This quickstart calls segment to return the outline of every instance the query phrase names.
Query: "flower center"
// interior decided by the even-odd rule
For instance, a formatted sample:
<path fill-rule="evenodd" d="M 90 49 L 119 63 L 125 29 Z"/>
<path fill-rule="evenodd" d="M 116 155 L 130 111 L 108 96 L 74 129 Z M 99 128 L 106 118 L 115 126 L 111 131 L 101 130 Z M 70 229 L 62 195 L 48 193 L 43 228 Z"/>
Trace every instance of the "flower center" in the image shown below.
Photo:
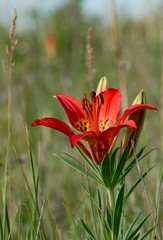
<path fill-rule="evenodd" d="M 113 125 L 113 121 L 108 117 L 109 118 L 104 118 L 100 120 L 99 121 L 99 128 L 100 132 L 102 132 L 109 128 L 112 123 Z"/>
<path fill-rule="evenodd" d="M 104 104 L 104 99 L 102 95 L 103 94 L 99 94 L 97 98 L 96 95 L 96 94 L 93 90 L 90 94 L 91 99 L 91 103 L 88 101 L 87 96 L 85 93 L 82 102 L 83 110 L 85 110 L 87 114 L 88 118 L 88 120 L 87 121 L 83 120 L 83 121 L 81 120 L 77 121 L 77 126 L 76 124 L 77 129 L 78 129 L 83 132 L 86 132 L 90 130 L 94 131 L 98 136 L 100 132 L 99 129 L 99 116 L 101 105 Z"/>

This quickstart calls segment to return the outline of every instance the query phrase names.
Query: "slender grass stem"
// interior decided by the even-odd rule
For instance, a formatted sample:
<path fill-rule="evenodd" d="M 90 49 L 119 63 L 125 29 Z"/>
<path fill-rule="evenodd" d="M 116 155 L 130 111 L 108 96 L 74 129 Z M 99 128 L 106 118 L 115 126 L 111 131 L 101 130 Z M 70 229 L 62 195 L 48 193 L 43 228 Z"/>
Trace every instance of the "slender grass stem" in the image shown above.
<path fill-rule="evenodd" d="M 123 98 L 122 99 L 122 106 L 123 112 L 128 106 L 128 96 L 127 91 L 126 80 L 125 76 L 124 67 L 121 58 L 121 51 L 119 43 L 118 34 L 118 27 L 117 18 L 116 7 L 115 0 L 111 0 L 112 16 L 112 35 L 114 47 L 115 55 L 117 63 L 119 77 L 119 81 L 120 87 L 122 94 Z"/>
<path fill-rule="evenodd" d="M 159 239 L 159 235 L 156 221 L 154 214 L 154 211 L 153 211 L 151 202 L 149 194 L 146 186 L 145 181 L 143 177 L 143 174 L 142 174 L 138 159 L 137 160 L 137 156 L 133 141 L 131 141 L 132 146 L 134 153 L 135 158 L 136 160 L 137 168 L 142 181 L 144 187 L 145 193 L 147 200 L 148 204 L 151 214 L 153 222 L 154 228 L 155 226 L 154 231 L 154 236 L 155 238 L 157 233 L 158 240 Z M 156 230 L 156 233 L 155 232 Z"/>
<path fill-rule="evenodd" d="M 55 219 L 55 217 L 53 217 L 52 211 L 48 197 L 47 196 L 47 201 L 49 209 L 50 214 L 52 221 L 53 228 L 55 236 L 55 239 L 57 240 L 61 239 L 59 237 L 59 234 L 57 226 Z"/>
<path fill-rule="evenodd" d="M 17 14 L 16 8 L 14 8 L 14 14 L 12 27 L 10 30 L 10 32 L 9 37 L 11 46 L 10 47 L 10 51 L 7 45 L 6 50 L 6 51 L 9 57 L 10 64 L 8 80 L 8 143 L 9 145 L 9 141 L 11 132 L 11 91 L 12 77 L 14 68 L 13 57 L 18 41 L 15 39 L 14 34 L 16 28 L 16 24 Z M 12 216 L 12 206 L 11 189 L 11 182 L 10 178 L 11 166 L 10 156 L 10 152 L 8 152 L 8 178 L 9 196 L 9 217 L 11 222 Z"/>
<path fill-rule="evenodd" d="M 9 148 L 10 134 L 9 136 L 7 150 L 6 156 L 5 167 L 4 181 L 3 194 L 3 211 L 2 226 L 3 231 L 2 234 L 3 232 L 2 236 L 2 240 L 5 240 L 6 238 L 6 215 L 7 199 L 7 182 L 8 166 L 8 160 L 9 152 Z"/>
<path fill-rule="evenodd" d="M 91 209 L 93 216 L 94 223 L 96 234 L 97 239 L 99 239 L 97 228 L 95 216 L 94 208 L 93 207 L 93 203 L 91 195 L 91 190 L 89 181 L 88 176 L 87 167 L 85 163 L 86 174 L 87 176 L 88 189 L 90 194 L 89 193 L 90 199 Z"/>
<path fill-rule="evenodd" d="M 37 240 L 39 236 L 39 232 L 41 223 L 41 219 L 42 219 L 43 212 L 45 201 L 45 199 L 44 199 L 41 210 L 40 215 L 39 221 L 37 229 L 36 237 L 35 240 Z"/>

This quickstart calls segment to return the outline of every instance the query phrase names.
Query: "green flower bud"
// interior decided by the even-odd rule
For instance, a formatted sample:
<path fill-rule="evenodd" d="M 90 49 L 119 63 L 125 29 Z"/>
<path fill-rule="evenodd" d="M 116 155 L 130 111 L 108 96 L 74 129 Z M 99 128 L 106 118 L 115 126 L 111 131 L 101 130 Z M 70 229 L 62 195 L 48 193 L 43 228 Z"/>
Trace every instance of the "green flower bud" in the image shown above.
<path fill-rule="evenodd" d="M 109 85 L 108 87 L 108 82 L 106 77 L 104 75 L 104 78 L 103 76 L 99 82 L 97 89 L 96 94 L 97 95 L 102 92 L 106 90 L 107 88 L 108 90 Z"/>
<path fill-rule="evenodd" d="M 130 128 L 127 128 L 125 134 L 122 146 L 122 152 L 124 151 L 127 146 L 128 148 L 128 158 L 130 158 L 133 154 L 136 147 L 138 143 L 139 138 L 143 127 L 143 125 L 145 118 L 146 110 L 144 109 L 137 111 L 133 113 L 130 115 L 128 120 L 133 120 L 136 124 L 137 128 L 138 129 L 134 130 Z M 133 102 L 132 106 L 133 105 L 140 104 L 146 104 L 146 95 L 144 91 L 145 90 L 141 90 L 140 92 Z"/>

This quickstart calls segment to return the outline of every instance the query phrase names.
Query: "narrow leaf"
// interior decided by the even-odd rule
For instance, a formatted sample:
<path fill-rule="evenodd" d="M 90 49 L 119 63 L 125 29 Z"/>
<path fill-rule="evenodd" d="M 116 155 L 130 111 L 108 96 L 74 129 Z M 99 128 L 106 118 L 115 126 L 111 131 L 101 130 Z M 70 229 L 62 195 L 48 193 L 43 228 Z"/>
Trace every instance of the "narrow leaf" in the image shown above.
<path fill-rule="evenodd" d="M 108 154 L 105 154 L 105 156 L 102 163 L 101 173 L 102 175 L 103 181 L 106 187 L 109 188 L 111 187 L 111 180 L 110 171 L 111 173 L 110 166 L 111 168 L 110 162 L 110 158 Z"/>
<path fill-rule="evenodd" d="M 124 183 L 123 183 L 117 197 L 114 213 L 113 220 L 113 240 L 117 240 L 119 232 L 120 225 L 121 221 L 122 212 L 123 208 L 123 204 L 124 192 Z"/>
<path fill-rule="evenodd" d="M 88 235 L 92 240 L 96 240 L 95 236 L 94 236 L 88 227 L 84 222 L 82 219 L 80 219 L 81 223 L 82 224 L 84 229 Z"/>
<path fill-rule="evenodd" d="M 97 190 L 98 198 L 98 206 L 101 211 L 101 197 L 99 189 Z"/>
<path fill-rule="evenodd" d="M 125 204 L 127 200 L 138 184 L 141 182 L 142 178 L 139 178 L 136 182 L 130 189 L 124 198 L 124 204 Z M 144 173 L 142 177 L 144 178 L 147 174 L 148 173 L 152 170 L 150 169 L 152 169 L 157 165 L 154 165 L 154 166 L 149 169 L 149 170 Z"/>
<path fill-rule="evenodd" d="M 70 166 L 79 172 L 85 175 L 85 176 L 89 175 L 87 176 L 96 182 L 102 185 L 103 185 L 102 181 L 98 178 L 98 176 L 88 170 L 87 174 L 86 171 L 86 170 L 78 165 L 78 164 L 75 163 L 69 159 L 63 157 L 55 154 L 52 155 L 56 156 L 65 162 Z"/>
<path fill-rule="evenodd" d="M 133 240 L 137 240 L 139 238 L 140 234 L 139 232 L 134 238 L 131 239 Z"/>
<path fill-rule="evenodd" d="M 140 229 L 147 219 L 151 214 L 148 214 L 141 222 L 134 231 L 129 237 L 128 240 L 132 240 Z"/>
<path fill-rule="evenodd" d="M 132 223 L 128 229 L 124 237 L 124 240 L 128 240 L 128 237 L 134 226 L 141 214 L 143 210 L 141 210 Z"/>
<path fill-rule="evenodd" d="M 2 225 L 1 214 L 0 215 L 0 226 L 1 238 L 2 240 L 3 234 Z"/>
<path fill-rule="evenodd" d="M 124 167 L 127 160 L 128 150 L 128 148 L 126 148 L 121 157 L 115 172 L 112 179 L 112 187 L 114 187 L 119 181 L 119 179 Z"/>
<path fill-rule="evenodd" d="M 133 168 L 136 163 L 136 159 L 140 160 L 140 158 L 144 151 L 146 147 L 146 146 L 147 145 L 143 146 L 137 154 L 135 158 L 133 160 L 126 168 L 123 173 L 123 177 L 125 177 L 132 168 Z"/>
<path fill-rule="evenodd" d="M 142 240 L 148 236 L 157 226 L 152 227 L 144 236 L 143 234 L 143 238 L 142 236 L 140 240 Z"/>
<path fill-rule="evenodd" d="M 111 166 L 110 168 L 113 174 L 115 172 L 116 164 L 116 159 L 117 153 L 120 148 L 118 148 L 120 147 L 116 148 L 110 157 L 111 159 L 110 163 L 111 165 Z"/>
<path fill-rule="evenodd" d="M 98 165 L 97 165 L 93 162 L 81 151 L 79 147 L 77 147 L 78 150 L 81 156 L 88 165 L 97 173 L 98 173 L 99 176 L 100 174 L 100 170 Z"/>

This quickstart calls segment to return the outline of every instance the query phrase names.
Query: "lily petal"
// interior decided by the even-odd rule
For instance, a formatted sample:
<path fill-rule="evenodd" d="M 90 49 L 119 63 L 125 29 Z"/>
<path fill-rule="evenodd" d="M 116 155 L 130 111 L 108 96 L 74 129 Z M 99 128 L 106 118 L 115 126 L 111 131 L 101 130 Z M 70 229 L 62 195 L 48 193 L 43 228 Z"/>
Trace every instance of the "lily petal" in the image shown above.
<path fill-rule="evenodd" d="M 158 111 L 157 108 L 151 105 L 145 104 L 135 104 L 137 105 L 133 105 L 126 109 L 123 113 L 120 119 L 119 118 L 119 122 L 124 122 L 127 117 L 128 117 L 133 113 L 139 110 L 146 109 L 148 109 L 153 110 L 157 112 Z"/>
<path fill-rule="evenodd" d="M 118 120 L 120 112 L 121 102 L 121 97 L 120 90 L 118 90 L 110 88 L 105 91 L 101 93 L 102 96 L 104 100 L 104 102 L 101 107 L 100 111 L 99 120 L 103 119 L 107 120 L 108 118 L 109 122 L 109 127 L 110 127 Z M 99 96 L 98 94 L 97 97 Z"/>
<path fill-rule="evenodd" d="M 109 144 L 107 145 L 110 145 L 108 149 L 109 155 L 115 143 L 122 128 L 126 127 L 129 128 L 137 129 L 137 127 L 134 121 L 132 120 L 130 120 L 124 124 L 117 126 L 119 127 L 114 127 L 110 128 L 102 133 L 100 137 L 102 139 L 100 140 Z"/>
<path fill-rule="evenodd" d="M 106 142 L 104 141 L 108 142 L 108 144 L 110 143 L 115 136 L 116 135 L 118 135 L 118 133 L 121 129 L 122 128 L 127 127 L 135 129 L 137 129 L 137 127 L 134 121 L 133 120 L 129 120 L 129 121 L 116 127 L 112 127 L 101 133 L 100 138 L 101 141 Z"/>
<path fill-rule="evenodd" d="M 81 102 L 74 98 L 69 96 L 63 95 L 54 95 L 59 101 L 63 107 L 67 115 L 72 126 L 77 129 L 76 124 L 75 124 L 77 120 L 85 120 L 87 119 L 87 115 L 85 111 L 83 111 L 83 107 Z"/>
<path fill-rule="evenodd" d="M 41 125 L 49 127 L 54 129 L 63 133 L 69 137 L 71 143 L 71 138 L 74 134 L 74 133 L 70 127 L 65 123 L 61 121 L 54 118 L 44 118 L 42 119 L 38 119 L 34 121 L 31 125 L 32 126 Z"/>
<path fill-rule="evenodd" d="M 91 142 L 93 142 L 97 140 L 98 140 L 98 136 L 94 133 L 96 132 L 90 131 L 83 134 L 81 134 L 73 135 L 71 138 L 71 143 L 72 147 L 74 147 L 76 143 L 82 139 L 86 140 L 87 141 L 91 144 Z"/>

